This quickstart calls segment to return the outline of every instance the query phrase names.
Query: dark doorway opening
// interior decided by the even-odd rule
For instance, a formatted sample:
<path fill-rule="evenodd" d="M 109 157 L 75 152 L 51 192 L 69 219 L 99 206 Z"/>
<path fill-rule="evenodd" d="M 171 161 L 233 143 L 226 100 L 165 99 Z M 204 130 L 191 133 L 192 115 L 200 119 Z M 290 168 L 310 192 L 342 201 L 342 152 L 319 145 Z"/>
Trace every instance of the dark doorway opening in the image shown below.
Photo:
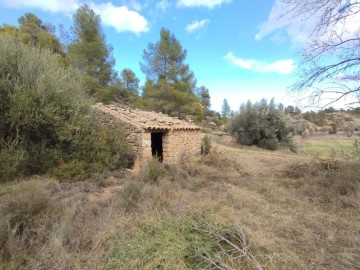
<path fill-rule="evenodd" d="M 155 132 L 151 133 L 151 144 L 152 156 L 155 156 L 159 161 L 163 161 L 163 134 L 165 133 L 159 132 Z"/>

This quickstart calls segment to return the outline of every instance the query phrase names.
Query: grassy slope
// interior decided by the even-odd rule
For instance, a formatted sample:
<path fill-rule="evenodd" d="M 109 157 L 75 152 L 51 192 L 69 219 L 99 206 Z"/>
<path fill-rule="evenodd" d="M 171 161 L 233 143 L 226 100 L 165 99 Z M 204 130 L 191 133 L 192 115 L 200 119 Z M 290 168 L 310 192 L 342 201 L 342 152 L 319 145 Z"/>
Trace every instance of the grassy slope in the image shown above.
<path fill-rule="evenodd" d="M 154 183 L 145 172 L 138 176 L 124 175 L 99 175 L 86 182 L 71 184 L 62 184 L 44 179 L 36 179 L 29 182 L 3 186 L 0 193 L 0 207 L 12 225 L 12 232 L 8 232 L 4 222 L 0 224 L 3 264 L 7 261 L 6 268 L 20 268 L 24 266 L 34 269 L 47 268 L 70 269 L 358 269 L 360 265 L 360 195 L 359 170 L 351 166 L 344 168 L 332 159 L 313 159 L 313 154 L 324 154 L 326 148 L 339 144 L 332 141 L 305 141 L 299 155 L 284 150 L 272 152 L 250 147 L 235 146 L 230 142 L 218 141 L 209 156 L 184 163 L 178 167 L 167 168 L 167 175 Z M 32 207 L 23 207 L 30 201 Z"/>

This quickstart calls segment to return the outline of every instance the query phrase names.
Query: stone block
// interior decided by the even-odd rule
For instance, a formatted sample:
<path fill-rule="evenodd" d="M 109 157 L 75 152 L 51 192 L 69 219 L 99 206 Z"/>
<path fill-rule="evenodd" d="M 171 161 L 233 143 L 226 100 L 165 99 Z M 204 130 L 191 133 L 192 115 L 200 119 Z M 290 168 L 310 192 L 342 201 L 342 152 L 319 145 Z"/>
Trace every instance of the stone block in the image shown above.
<path fill-rule="evenodd" d="M 151 140 L 143 140 L 142 142 L 142 146 L 144 146 L 147 147 L 145 146 L 150 147 L 151 145 Z"/>

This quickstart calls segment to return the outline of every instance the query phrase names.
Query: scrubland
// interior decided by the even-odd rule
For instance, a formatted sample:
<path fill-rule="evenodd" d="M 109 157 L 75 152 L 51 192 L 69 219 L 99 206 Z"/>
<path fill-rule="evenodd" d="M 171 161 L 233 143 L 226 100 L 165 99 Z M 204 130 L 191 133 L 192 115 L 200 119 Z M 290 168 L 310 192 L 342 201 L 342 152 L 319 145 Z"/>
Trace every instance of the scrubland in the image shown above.
<path fill-rule="evenodd" d="M 209 155 L 196 157 L 177 166 L 168 166 L 152 161 L 147 167 L 137 173 L 129 171 L 108 171 L 101 174 L 94 174 L 88 179 L 76 182 L 55 180 L 43 175 L 0 185 L 0 240 L 2 269 L 360 269 L 360 185 L 359 146 L 353 145 L 355 140 L 327 139 L 321 140 L 301 139 L 297 155 L 285 149 L 274 152 L 252 147 L 239 146 L 230 140 L 218 138 L 213 140 Z"/>

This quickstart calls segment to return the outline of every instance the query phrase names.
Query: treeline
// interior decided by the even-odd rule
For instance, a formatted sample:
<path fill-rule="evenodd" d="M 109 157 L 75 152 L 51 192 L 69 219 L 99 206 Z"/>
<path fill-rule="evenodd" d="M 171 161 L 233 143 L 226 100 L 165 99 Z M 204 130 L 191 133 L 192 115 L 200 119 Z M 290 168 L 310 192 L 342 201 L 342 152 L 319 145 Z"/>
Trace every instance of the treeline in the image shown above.
<path fill-rule="evenodd" d="M 195 120 L 203 120 L 210 108 L 210 96 L 209 91 L 205 86 L 197 87 L 195 75 L 190 69 L 189 65 L 185 63 L 187 51 L 183 49 L 179 40 L 169 30 L 164 28 L 160 30 L 160 39 L 155 43 L 149 43 L 142 53 L 141 70 L 146 76 L 145 86 L 140 87 L 138 77 L 131 69 L 126 68 L 121 71 L 115 71 L 115 60 L 112 53 L 113 49 L 111 45 L 107 43 L 100 18 L 87 4 L 80 6 L 73 16 L 73 24 L 70 35 L 61 26 L 60 31 L 60 39 L 56 34 L 55 27 L 49 23 L 45 23 L 34 14 L 28 13 L 18 19 L 19 26 L 3 25 L 0 29 L 0 35 L 9 35 L 20 40 L 26 44 L 48 49 L 55 54 L 60 65 L 64 67 L 72 67 L 81 75 L 84 86 L 88 95 L 99 101 L 106 103 L 115 100 L 126 102 L 138 108 L 159 111 L 175 116 L 193 115 Z"/>

